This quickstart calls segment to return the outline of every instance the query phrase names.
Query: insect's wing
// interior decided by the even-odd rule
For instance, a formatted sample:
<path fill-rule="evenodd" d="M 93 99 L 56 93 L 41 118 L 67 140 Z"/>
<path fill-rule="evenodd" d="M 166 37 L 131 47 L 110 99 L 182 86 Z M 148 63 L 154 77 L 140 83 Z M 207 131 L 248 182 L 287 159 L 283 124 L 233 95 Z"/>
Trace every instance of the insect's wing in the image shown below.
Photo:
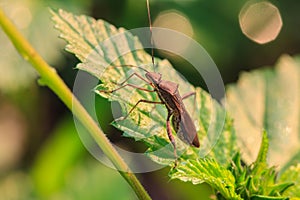
<path fill-rule="evenodd" d="M 177 122 L 178 131 L 176 132 L 180 139 L 187 143 L 196 147 L 200 147 L 199 139 L 198 138 L 196 129 L 193 121 L 190 116 L 186 110 L 182 110 L 180 120 L 181 121 Z"/>

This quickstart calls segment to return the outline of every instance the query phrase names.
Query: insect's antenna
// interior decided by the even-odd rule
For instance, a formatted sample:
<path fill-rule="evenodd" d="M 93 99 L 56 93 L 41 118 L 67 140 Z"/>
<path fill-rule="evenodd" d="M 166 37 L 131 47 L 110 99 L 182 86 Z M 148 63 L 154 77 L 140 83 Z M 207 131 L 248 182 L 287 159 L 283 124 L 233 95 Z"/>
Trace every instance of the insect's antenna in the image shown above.
<path fill-rule="evenodd" d="M 108 67 L 116 68 L 117 67 L 124 67 L 133 68 L 137 68 L 142 70 L 147 73 L 149 71 L 147 70 L 142 67 L 129 64 L 124 64 L 126 65 L 116 65 L 112 66 L 112 65 Z"/>
<path fill-rule="evenodd" d="M 151 53 L 152 59 L 153 69 L 155 65 L 154 60 L 154 49 L 153 47 L 154 43 L 152 33 L 152 28 L 151 15 L 150 11 L 149 0 L 146 0 L 147 4 L 148 17 L 149 23 L 150 32 L 151 44 Z"/>

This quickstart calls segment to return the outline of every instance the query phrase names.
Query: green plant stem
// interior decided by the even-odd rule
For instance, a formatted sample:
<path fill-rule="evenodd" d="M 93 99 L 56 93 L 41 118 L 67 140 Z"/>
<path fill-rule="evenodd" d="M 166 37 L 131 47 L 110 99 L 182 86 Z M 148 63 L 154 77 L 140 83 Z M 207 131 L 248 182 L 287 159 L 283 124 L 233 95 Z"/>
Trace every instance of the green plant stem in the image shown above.
<path fill-rule="evenodd" d="M 23 58 L 26 60 L 37 70 L 41 77 L 41 82 L 52 90 L 64 103 L 78 119 L 86 128 L 90 133 L 104 153 L 111 161 L 119 171 L 120 175 L 121 174 L 134 190 L 137 195 L 140 199 L 151 199 L 146 191 L 133 173 L 129 169 L 127 165 L 121 157 L 114 148 L 105 135 L 95 122 L 76 98 L 75 98 L 70 90 L 56 72 L 56 70 L 47 64 L 43 59 L 35 50 L 30 44 L 22 35 L 4 13 L 0 7 L 0 24 L 2 28 Z"/>

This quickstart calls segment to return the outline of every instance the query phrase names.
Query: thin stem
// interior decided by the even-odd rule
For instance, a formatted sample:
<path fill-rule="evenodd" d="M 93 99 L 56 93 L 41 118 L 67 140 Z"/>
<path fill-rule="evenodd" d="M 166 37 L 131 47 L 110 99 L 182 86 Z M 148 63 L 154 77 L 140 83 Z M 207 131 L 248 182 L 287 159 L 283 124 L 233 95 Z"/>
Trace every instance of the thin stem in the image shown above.
<path fill-rule="evenodd" d="M 9 38 L 23 58 L 26 60 L 37 70 L 41 77 L 41 82 L 52 90 L 64 103 L 85 127 L 90 133 L 104 153 L 111 161 L 119 171 L 120 175 L 121 174 L 134 190 L 137 195 L 140 199 L 151 199 L 146 191 L 133 173 L 129 169 L 127 165 L 121 157 L 114 148 L 97 124 L 91 117 L 84 108 L 79 101 L 75 98 L 70 90 L 56 72 L 54 68 L 50 67 L 22 35 L 4 13 L 0 7 L 0 25 Z"/>

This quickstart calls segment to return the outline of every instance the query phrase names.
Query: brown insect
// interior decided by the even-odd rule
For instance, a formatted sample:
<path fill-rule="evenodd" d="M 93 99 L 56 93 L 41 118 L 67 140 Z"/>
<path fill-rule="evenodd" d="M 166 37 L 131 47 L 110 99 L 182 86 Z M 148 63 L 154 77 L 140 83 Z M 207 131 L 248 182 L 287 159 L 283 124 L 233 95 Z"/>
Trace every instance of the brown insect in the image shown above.
<path fill-rule="evenodd" d="M 151 101 L 144 99 L 139 100 L 131 109 L 126 116 L 124 116 L 121 120 L 126 119 L 135 108 L 141 103 L 162 104 L 166 107 L 168 112 L 166 122 L 166 127 L 168 136 L 174 148 L 174 154 L 177 159 L 176 146 L 174 137 L 172 133 L 170 121 L 171 121 L 175 132 L 176 132 L 180 139 L 186 143 L 195 147 L 200 147 L 199 141 L 194 123 L 183 103 L 183 99 L 196 94 L 193 92 L 189 93 L 181 97 L 178 89 L 179 85 L 173 82 L 164 80 L 162 78 L 162 74 L 155 72 L 150 72 L 140 67 L 131 65 L 122 65 L 121 67 L 133 67 L 139 68 L 145 71 L 145 78 L 141 75 L 137 73 L 131 74 L 126 80 L 121 83 L 119 83 L 120 87 L 114 90 L 108 91 L 102 90 L 99 92 L 112 93 L 127 86 L 135 88 L 141 90 L 149 92 L 156 92 L 160 100 L 161 101 Z M 145 82 L 153 88 L 152 90 L 140 87 L 132 84 L 126 83 L 133 75 L 137 77 Z M 151 43 L 153 47 L 152 28 L 151 18 L 150 16 L 149 1 L 147 0 L 147 4 L 149 23 L 150 25 Z M 153 51 L 152 47 L 152 62 L 153 66 L 155 65 L 154 60 Z"/>

